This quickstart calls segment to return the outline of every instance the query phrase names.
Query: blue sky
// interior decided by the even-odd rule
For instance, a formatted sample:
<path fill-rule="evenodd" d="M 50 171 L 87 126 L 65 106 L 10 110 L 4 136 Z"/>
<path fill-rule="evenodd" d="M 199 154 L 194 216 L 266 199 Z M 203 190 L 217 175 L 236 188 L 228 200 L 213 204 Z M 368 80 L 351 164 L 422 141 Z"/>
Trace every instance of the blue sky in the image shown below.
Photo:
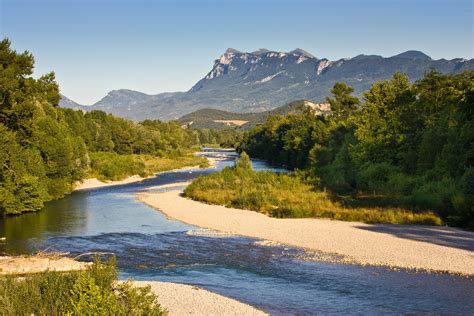
<path fill-rule="evenodd" d="M 92 104 L 114 89 L 127 88 L 152 94 L 168 91 L 186 91 L 210 70 L 214 60 L 229 47 L 245 51 L 251 51 L 264 47 L 272 50 L 287 51 L 300 47 L 317 56 L 334 60 L 363 53 L 389 56 L 411 49 L 420 50 L 435 58 L 473 58 L 473 0 L 335 0 L 331 1 L 275 0 L 238 0 L 230 1 L 192 0 L 163 1 L 127 0 L 0 0 L 0 36 L 11 38 L 14 49 L 31 51 L 36 57 L 36 75 L 54 70 L 63 94 L 82 104 Z"/>

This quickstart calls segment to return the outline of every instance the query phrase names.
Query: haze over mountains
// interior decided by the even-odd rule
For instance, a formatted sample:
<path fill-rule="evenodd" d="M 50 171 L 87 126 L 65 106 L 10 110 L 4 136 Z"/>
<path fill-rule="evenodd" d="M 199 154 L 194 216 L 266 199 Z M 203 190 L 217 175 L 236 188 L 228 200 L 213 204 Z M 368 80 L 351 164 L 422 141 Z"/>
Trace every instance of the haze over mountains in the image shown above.
<path fill-rule="evenodd" d="M 322 103 L 336 81 L 345 82 L 354 88 L 357 95 L 368 89 L 374 81 L 389 79 L 397 70 L 406 73 L 413 81 L 422 77 L 425 72 L 434 69 L 442 73 L 455 73 L 474 69 L 474 59 L 434 60 L 422 52 L 416 51 L 409 51 L 387 58 L 376 55 L 363 55 L 332 61 L 325 58 L 318 58 L 299 48 L 289 52 L 279 52 L 262 49 L 249 53 L 229 48 L 214 64 L 210 72 L 186 92 L 165 93 L 150 95 L 136 91 L 123 89 L 110 91 L 107 95 L 92 106 L 82 106 L 62 95 L 60 106 L 88 110 L 96 109 L 134 120 L 154 119 L 171 120 L 200 109 L 211 108 L 241 113 L 267 111 L 296 100 L 304 99 Z"/>

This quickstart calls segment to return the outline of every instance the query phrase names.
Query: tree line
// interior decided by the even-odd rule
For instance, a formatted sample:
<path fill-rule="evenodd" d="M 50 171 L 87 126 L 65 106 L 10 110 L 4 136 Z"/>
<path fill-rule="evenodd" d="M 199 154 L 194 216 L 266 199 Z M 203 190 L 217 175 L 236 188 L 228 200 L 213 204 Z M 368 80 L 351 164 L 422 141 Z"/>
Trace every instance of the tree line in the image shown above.
<path fill-rule="evenodd" d="M 434 71 L 428 73 L 421 79 L 412 84 L 405 74 L 395 73 L 391 79 L 374 83 L 363 95 L 362 100 L 353 96 L 353 89 L 343 83 L 336 83 L 327 99 L 333 111 L 327 116 L 315 116 L 311 109 L 306 109 L 304 113 L 270 117 L 265 124 L 258 126 L 245 134 L 238 149 L 258 158 L 293 169 L 303 170 L 304 177 L 320 189 L 327 188 L 336 196 L 351 196 L 353 202 L 376 203 L 386 203 L 397 206 L 408 206 L 416 210 L 434 210 L 450 224 L 474 229 L 474 71 L 451 75 L 443 75 Z"/>
<path fill-rule="evenodd" d="M 8 39 L 0 41 L 0 214 L 16 214 L 40 209 L 45 201 L 59 198 L 70 192 L 72 183 L 86 177 L 91 165 L 91 156 L 112 161 L 130 161 L 130 158 L 118 159 L 124 155 L 146 154 L 161 157 L 174 158 L 181 157 L 193 146 L 208 143 L 233 143 L 237 137 L 236 132 L 228 131 L 220 133 L 215 131 L 183 129 L 178 122 L 163 122 L 156 120 L 148 120 L 137 123 L 113 116 L 100 111 L 83 112 L 76 110 L 59 108 L 60 95 L 58 85 L 52 72 L 35 79 L 32 75 L 34 66 L 34 56 L 28 52 L 19 53 L 13 50 Z M 110 154 L 93 155 L 96 151 Z M 116 162 L 108 165 L 117 166 Z"/>

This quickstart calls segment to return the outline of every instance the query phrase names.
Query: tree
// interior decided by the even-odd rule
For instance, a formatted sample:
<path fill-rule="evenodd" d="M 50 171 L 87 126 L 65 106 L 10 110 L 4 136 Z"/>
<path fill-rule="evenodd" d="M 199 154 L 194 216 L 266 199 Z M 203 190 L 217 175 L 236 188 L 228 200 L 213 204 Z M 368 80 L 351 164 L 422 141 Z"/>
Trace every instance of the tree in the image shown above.
<path fill-rule="evenodd" d="M 235 163 L 235 169 L 241 171 L 245 171 L 252 170 L 252 164 L 250 158 L 246 152 L 242 152 L 240 155 L 240 157 L 236 158 Z"/>
<path fill-rule="evenodd" d="M 394 204 L 410 205 L 416 209 L 437 211 L 448 222 L 455 225 L 474 228 L 474 220 L 472 184 L 474 163 L 474 70 L 448 76 L 432 71 L 413 84 L 405 74 L 395 73 L 391 79 L 374 83 L 368 91 L 363 94 L 365 100 L 361 104 L 351 95 L 352 89 L 345 84 L 337 83 L 332 90 L 334 96 L 327 98 L 332 108 L 332 113 L 324 118 L 296 115 L 270 117 L 265 124 L 258 126 L 245 134 L 239 149 L 247 151 L 250 155 L 292 168 L 303 168 L 308 176 L 321 179 L 320 183 L 334 191 L 347 193 L 364 192 L 375 192 Z"/>
<path fill-rule="evenodd" d="M 351 95 L 354 91 L 354 89 L 346 84 L 347 83 L 336 82 L 331 91 L 334 97 L 327 97 L 326 100 L 331 106 L 331 115 L 335 116 L 339 119 L 347 119 L 352 112 L 356 110 L 360 102 L 358 98 Z"/>
<path fill-rule="evenodd" d="M 403 145 L 407 140 L 407 133 L 411 127 L 403 119 L 408 117 L 404 113 L 410 111 L 410 105 L 415 99 L 415 95 L 411 89 L 410 83 L 408 77 L 400 73 L 395 73 L 392 79 L 386 81 L 374 83 L 369 91 L 364 93 L 365 102 L 360 114 L 356 118 L 356 127 L 355 134 L 358 140 L 358 144 L 354 148 L 353 154 L 360 162 L 369 161 L 378 163 L 386 161 L 390 163 L 396 163 L 400 160 L 398 154 Z"/>

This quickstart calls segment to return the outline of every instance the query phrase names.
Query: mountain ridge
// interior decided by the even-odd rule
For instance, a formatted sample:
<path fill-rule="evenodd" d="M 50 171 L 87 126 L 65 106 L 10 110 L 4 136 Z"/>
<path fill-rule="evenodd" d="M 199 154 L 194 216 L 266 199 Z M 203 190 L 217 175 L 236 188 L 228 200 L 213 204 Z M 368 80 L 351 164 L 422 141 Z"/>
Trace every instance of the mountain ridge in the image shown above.
<path fill-rule="evenodd" d="M 442 73 L 455 73 L 474 69 L 474 59 L 467 59 L 458 58 L 450 60 L 442 59 L 434 60 L 423 52 L 411 50 L 389 57 L 384 57 L 377 55 L 358 55 L 354 57 L 335 60 L 316 57 L 300 48 L 287 52 L 272 51 L 263 48 L 253 52 L 243 52 L 230 48 L 215 60 L 210 71 L 186 92 L 170 92 L 151 95 L 137 91 L 125 89 L 113 90 L 92 106 L 83 106 L 65 97 L 60 105 L 66 107 L 76 106 L 85 110 L 97 109 L 134 120 L 153 119 L 172 120 L 202 108 L 213 108 L 238 113 L 267 111 L 283 105 L 295 100 L 306 99 L 317 103 L 325 100 L 335 82 L 342 81 L 353 87 L 357 96 L 370 87 L 373 82 L 390 78 L 394 72 L 399 71 L 406 73 L 412 81 L 419 79 L 428 71 L 434 69 Z"/>

